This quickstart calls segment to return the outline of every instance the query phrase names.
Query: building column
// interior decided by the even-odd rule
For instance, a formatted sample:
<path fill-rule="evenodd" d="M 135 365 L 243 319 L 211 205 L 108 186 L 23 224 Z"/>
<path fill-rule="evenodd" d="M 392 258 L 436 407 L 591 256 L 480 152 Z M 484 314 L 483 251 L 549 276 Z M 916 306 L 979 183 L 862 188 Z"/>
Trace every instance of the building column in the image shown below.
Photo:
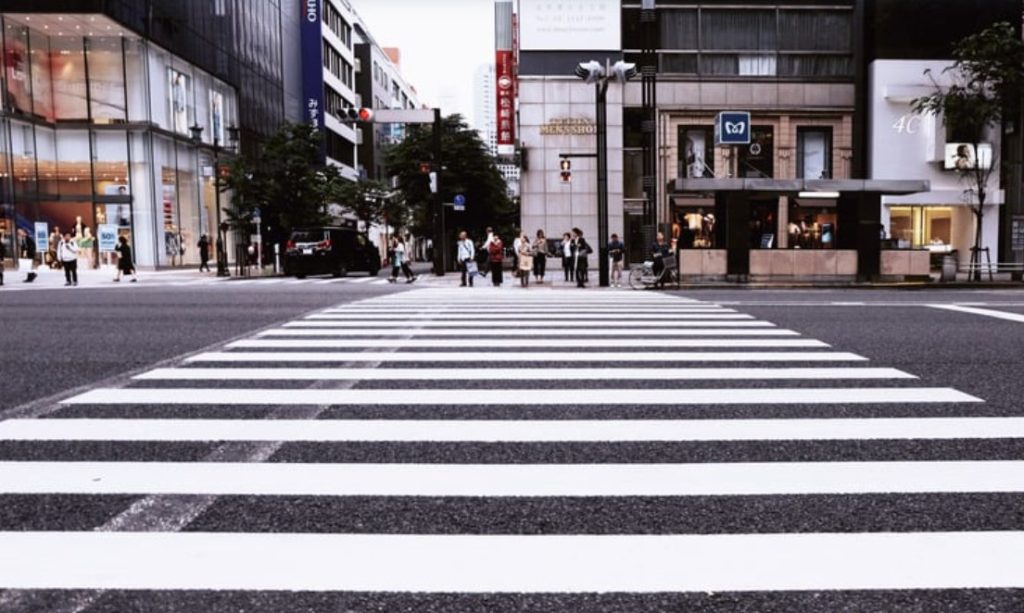
<path fill-rule="evenodd" d="M 727 275 L 749 275 L 750 231 L 750 215 L 749 202 L 744 192 L 727 192 L 716 195 L 716 211 L 723 234 L 721 244 L 727 249 Z"/>

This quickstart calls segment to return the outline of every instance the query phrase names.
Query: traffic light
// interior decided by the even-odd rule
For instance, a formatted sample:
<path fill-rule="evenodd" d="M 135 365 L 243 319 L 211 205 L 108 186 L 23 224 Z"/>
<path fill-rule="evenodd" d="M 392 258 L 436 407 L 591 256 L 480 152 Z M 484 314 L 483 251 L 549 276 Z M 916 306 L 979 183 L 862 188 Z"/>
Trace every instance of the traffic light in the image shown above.
<path fill-rule="evenodd" d="M 571 167 L 571 160 L 563 157 L 560 161 L 560 175 L 562 183 L 571 183 L 572 178 Z"/>
<path fill-rule="evenodd" d="M 371 123 L 373 119 L 373 110 L 368 108 L 361 108 L 349 107 L 351 108 L 342 109 L 339 113 L 339 120 L 350 122 Z"/>

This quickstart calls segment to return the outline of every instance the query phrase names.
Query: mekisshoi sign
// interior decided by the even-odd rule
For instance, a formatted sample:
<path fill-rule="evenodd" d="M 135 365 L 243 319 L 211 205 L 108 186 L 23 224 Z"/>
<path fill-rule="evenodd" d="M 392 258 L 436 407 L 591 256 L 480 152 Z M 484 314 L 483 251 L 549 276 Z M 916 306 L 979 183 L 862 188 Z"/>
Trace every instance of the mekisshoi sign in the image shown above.
<path fill-rule="evenodd" d="M 621 3 L 617 0 L 560 0 L 556 3 L 549 0 L 519 0 L 519 35 L 520 51 L 560 50 L 621 51 Z"/>

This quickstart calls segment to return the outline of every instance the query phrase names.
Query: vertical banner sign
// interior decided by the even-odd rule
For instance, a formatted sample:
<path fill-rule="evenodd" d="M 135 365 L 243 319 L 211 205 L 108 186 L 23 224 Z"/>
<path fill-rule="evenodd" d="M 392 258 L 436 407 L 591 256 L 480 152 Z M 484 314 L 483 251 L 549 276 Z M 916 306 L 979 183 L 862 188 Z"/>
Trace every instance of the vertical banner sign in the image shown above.
<path fill-rule="evenodd" d="M 322 133 L 325 127 L 324 112 L 323 73 L 323 42 L 321 24 L 322 0 L 301 0 L 301 52 L 304 110 L 305 120 L 315 129 Z M 325 158 L 326 148 L 321 143 L 321 159 Z"/>
<path fill-rule="evenodd" d="M 497 146 L 499 155 L 510 155 L 514 154 L 516 138 L 515 127 L 515 114 L 514 103 L 515 99 L 514 76 L 514 50 L 496 50 L 496 94 Z"/>
<path fill-rule="evenodd" d="M 98 236 L 99 252 L 103 253 L 108 252 L 113 252 L 116 246 L 118 237 L 118 226 L 113 224 L 102 224 L 97 227 Z"/>
<path fill-rule="evenodd" d="M 48 224 L 45 222 L 34 222 L 34 236 L 36 245 L 37 253 L 41 254 L 45 254 L 49 249 L 48 241 L 49 237 Z"/>

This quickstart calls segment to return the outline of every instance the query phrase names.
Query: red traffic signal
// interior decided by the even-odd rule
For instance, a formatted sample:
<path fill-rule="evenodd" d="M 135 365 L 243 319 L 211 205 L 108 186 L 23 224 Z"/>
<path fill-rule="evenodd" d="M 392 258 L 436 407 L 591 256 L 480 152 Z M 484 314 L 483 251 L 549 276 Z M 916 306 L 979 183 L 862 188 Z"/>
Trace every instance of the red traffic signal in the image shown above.
<path fill-rule="evenodd" d="M 343 121 L 368 123 L 373 121 L 373 110 L 369 108 L 360 108 L 350 107 L 352 108 L 343 109 L 339 114 L 339 119 Z"/>

